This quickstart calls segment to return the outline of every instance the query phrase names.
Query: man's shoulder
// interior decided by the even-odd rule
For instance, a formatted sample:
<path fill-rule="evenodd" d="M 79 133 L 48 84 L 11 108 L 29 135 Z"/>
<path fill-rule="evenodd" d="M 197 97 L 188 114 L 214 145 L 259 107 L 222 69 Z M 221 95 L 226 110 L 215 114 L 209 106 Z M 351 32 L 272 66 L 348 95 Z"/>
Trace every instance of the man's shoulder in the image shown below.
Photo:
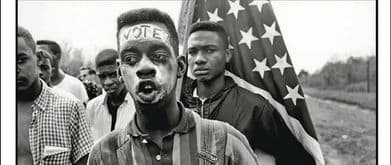
<path fill-rule="evenodd" d="M 62 82 L 71 83 L 73 85 L 78 85 L 79 86 L 84 84 L 78 79 L 70 75 L 65 73 L 65 77 L 64 80 L 67 80 Z"/>
<path fill-rule="evenodd" d="M 80 103 L 79 100 L 63 95 L 64 94 L 57 89 L 49 88 L 48 89 L 48 97 L 50 97 L 52 102 L 55 103 L 70 104 L 75 105 L 79 103 Z"/>
<path fill-rule="evenodd" d="M 48 88 L 46 97 L 47 101 L 48 101 L 47 106 L 54 107 L 51 109 L 63 110 L 74 109 L 78 109 L 83 106 L 82 105 L 80 101 L 76 99 L 75 99 L 62 95 L 52 88 Z"/>
<path fill-rule="evenodd" d="M 250 102 L 255 102 L 253 103 L 260 102 L 268 102 L 264 97 L 258 94 L 252 92 L 247 89 L 244 88 L 239 86 L 234 86 L 236 87 L 233 87 L 232 91 L 236 91 L 234 92 L 237 93 L 238 98 L 239 98 L 245 101 Z"/>
<path fill-rule="evenodd" d="M 104 104 L 103 103 L 105 99 L 106 94 L 102 94 L 92 99 L 87 102 L 87 107 L 95 107 L 100 104 Z"/>
<path fill-rule="evenodd" d="M 213 129 L 213 131 L 217 131 L 214 133 L 227 134 L 225 135 L 231 134 L 236 137 L 241 137 L 242 133 L 241 133 L 236 129 L 228 123 L 223 121 L 216 120 L 212 120 L 203 118 L 201 121 L 202 122 L 201 125 L 203 125 L 207 126 L 202 129 Z"/>
<path fill-rule="evenodd" d="M 130 139 L 124 139 L 126 138 L 121 136 L 126 134 L 124 129 L 119 129 L 121 130 L 115 130 L 104 136 L 96 142 L 96 143 L 93 147 L 91 153 L 104 153 L 115 152 L 122 144 L 123 143 Z"/>
<path fill-rule="evenodd" d="M 77 97 L 70 93 L 66 91 L 59 88 L 50 88 L 53 90 L 51 91 L 61 96 L 63 96 L 78 102 L 80 102 L 80 101 Z"/>

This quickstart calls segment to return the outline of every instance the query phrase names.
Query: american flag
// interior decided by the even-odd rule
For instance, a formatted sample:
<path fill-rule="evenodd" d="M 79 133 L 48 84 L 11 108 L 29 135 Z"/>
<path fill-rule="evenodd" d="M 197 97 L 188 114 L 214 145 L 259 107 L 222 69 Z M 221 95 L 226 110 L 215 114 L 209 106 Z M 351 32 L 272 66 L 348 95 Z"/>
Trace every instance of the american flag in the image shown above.
<path fill-rule="evenodd" d="M 182 43 L 181 48 L 186 47 L 187 38 L 191 24 L 200 21 L 212 21 L 217 22 L 224 26 L 229 36 L 230 48 L 233 53 L 233 57 L 226 70 L 226 75 L 232 77 L 238 85 L 262 96 L 268 100 L 281 115 L 291 132 L 303 146 L 313 157 L 317 165 L 323 165 L 324 161 L 319 143 L 305 102 L 304 95 L 297 78 L 288 52 L 283 40 L 282 35 L 271 5 L 270 1 L 260 0 L 187 0 L 182 2 L 182 6 L 178 28 L 180 44 Z M 192 78 L 191 72 L 188 72 L 182 83 L 187 83 L 186 78 Z"/>

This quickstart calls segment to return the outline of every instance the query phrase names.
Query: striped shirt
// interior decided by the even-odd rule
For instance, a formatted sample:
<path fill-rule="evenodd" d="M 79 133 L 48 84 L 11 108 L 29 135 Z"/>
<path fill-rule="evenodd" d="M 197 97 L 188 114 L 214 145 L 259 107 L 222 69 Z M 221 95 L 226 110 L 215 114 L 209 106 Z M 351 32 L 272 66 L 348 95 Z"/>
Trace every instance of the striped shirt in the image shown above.
<path fill-rule="evenodd" d="M 88 154 L 92 146 L 92 140 L 88 126 L 85 117 L 85 111 L 83 106 L 81 103 L 66 97 L 59 95 L 55 92 L 42 81 L 42 90 L 38 98 L 34 100 L 32 107 L 32 121 L 29 130 L 29 139 L 33 160 L 33 164 L 37 165 L 40 164 L 61 164 L 65 165 L 70 164 L 75 164 L 79 159 Z"/>
<path fill-rule="evenodd" d="M 257 161 L 252 150 L 249 145 L 247 139 L 238 131 L 228 124 L 218 121 L 214 121 L 200 118 L 198 114 L 186 109 L 180 104 L 181 109 L 181 118 L 179 124 L 171 131 L 173 132 L 163 138 L 162 147 L 153 142 L 148 134 L 142 133 L 136 125 L 136 119 L 131 121 L 125 129 L 111 133 L 96 144 L 91 151 L 88 165 L 119 164 L 146 164 L 150 165 L 155 164 L 171 164 L 175 165 L 186 164 L 192 165 L 199 164 L 208 164 L 229 165 L 233 164 L 256 165 Z"/>

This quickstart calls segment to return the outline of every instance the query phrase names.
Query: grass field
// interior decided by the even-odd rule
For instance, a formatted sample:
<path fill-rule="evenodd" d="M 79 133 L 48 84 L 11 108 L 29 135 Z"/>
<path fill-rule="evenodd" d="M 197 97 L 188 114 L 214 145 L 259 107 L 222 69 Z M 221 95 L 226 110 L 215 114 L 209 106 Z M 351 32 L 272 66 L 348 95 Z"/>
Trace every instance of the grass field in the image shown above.
<path fill-rule="evenodd" d="M 340 96 L 336 96 L 337 91 L 328 92 L 304 88 L 304 92 L 313 97 L 306 97 L 306 101 L 315 127 L 325 160 L 327 165 L 376 165 L 376 115 L 375 111 L 362 108 L 358 106 L 322 99 L 323 98 L 331 98 L 325 94 L 332 94 L 333 101 L 335 98 L 352 97 L 350 98 L 344 98 L 345 101 L 349 99 L 355 101 L 366 98 L 361 95 L 353 95 L 340 92 Z M 372 104 L 367 101 L 360 101 L 360 104 L 366 103 L 365 107 Z"/>
<path fill-rule="evenodd" d="M 353 104 L 367 109 L 376 110 L 376 93 L 355 92 L 336 91 L 334 90 L 322 90 L 314 88 L 305 87 L 304 89 L 304 93 L 313 97 L 319 98 L 336 101 L 351 104 Z"/>

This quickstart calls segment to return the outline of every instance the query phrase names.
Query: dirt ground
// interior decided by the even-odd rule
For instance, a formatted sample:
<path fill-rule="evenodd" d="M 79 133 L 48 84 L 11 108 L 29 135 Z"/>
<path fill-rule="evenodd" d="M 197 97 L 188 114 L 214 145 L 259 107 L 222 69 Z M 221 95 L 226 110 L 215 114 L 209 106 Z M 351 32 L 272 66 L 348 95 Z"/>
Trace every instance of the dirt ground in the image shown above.
<path fill-rule="evenodd" d="M 355 106 L 329 101 L 322 100 L 306 96 L 307 105 L 311 115 L 313 123 L 314 123 L 324 156 L 325 157 L 326 165 L 376 165 L 376 115 L 373 110 L 363 109 Z"/>

